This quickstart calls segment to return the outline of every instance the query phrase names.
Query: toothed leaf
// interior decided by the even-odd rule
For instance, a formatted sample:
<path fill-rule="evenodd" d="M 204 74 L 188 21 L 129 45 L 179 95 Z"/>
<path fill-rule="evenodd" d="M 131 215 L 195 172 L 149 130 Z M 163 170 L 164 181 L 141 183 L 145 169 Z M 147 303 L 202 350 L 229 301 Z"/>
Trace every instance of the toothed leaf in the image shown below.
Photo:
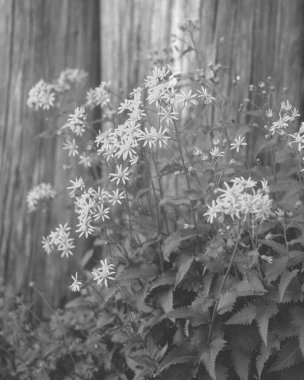
<path fill-rule="evenodd" d="M 282 301 L 286 290 L 293 278 L 297 275 L 298 271 L 299 270 L 295 270 L 291 271 L 287 271 L 282 274 L 280 279 L 279 286 L 279 299 L 281 303 Z"/>
<path fill-rule="evenodd" d="M 250 363 L 251 359 L 251 355 L 249 352 L 241 351 L 232 351 L 232 354 L 234 366 L 236 372 L 240 379 L 241 380 L 248 380 Z"/>
<path fill-rule="evenodd" d="M 200 349 L 199 356 L 200 361 L 203 362 L 209 374 L 213 380 L 217 380 L 216 375 L 215 365 L 216 363 L 216 359 L 219 353 L 223 348 L 225 346 L 226 342 L 221 336 L 216 336 L 209 344 L 207 340 L 205 341 Z"/>
<path fill-rule="evenodd" d="M 197 354 L 190 345 L 189 343 L 184 343 L 170 351 L 166 357 L 164 358 L 160 364 L 158 371 L 159 373 L 165 370 L 171 366 L 173 365 L 190 362 L 195 359 Z"/>
<path fill-rule="evenodd" d="M 273 304 L 264 304 L 262 303 L 257 305 L 257 307 L 256 320 L 261 337 L 266 347 L 267 345 L 268 327 L 270 318 L 274 316 L 278 311 L 277 305 Z"/>
<path fill-rule="evenodd" d="M 194 261 L 194 257 L 192 256 L 185 255 L 181 256 L 177 263 L 178 271 L 176 275 L 176 278 L 174 287 L 177 287 L 178 285 L 183 279 L 186 274 L 190 268 L 193 261 Z"/>
<path fill-rule="evenodd" d="M 283 347 L 276 360 L 273 364 L 270 369 L 270 372 L 283 370 L 288 368 L 302 361 L 302 357 L 300 348 L 299 347 L 297 339 L 291 339 L 283 345 Z"/>
<path fill-rule="evenodd" d="M 225 323 L 229 325 L 238 325 L 236 324 L 245 325 L 250 325 L 255 318 L 256 316 L 256 306 L 251 304 L 247 305 L 242 309 L 234 314 L 231 318 L 228 319 Z"/>
<path fill-rule="evenodd" d="M 223 314 L 232 310 L 237 298 L 237 294 L 234 292 L 226 292 L 226 293 L 220 295 L 218 306 L 217 305 L 218 314 Z"/>

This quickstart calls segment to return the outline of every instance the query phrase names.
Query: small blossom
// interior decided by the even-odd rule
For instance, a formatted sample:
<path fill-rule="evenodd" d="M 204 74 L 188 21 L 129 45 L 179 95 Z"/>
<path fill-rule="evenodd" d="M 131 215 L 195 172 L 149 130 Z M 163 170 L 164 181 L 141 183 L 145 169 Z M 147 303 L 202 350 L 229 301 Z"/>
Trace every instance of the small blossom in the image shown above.
<path fill-rule="evenodd" d="M 208 91 L 207 89 L 202 86 L 202 90 L 197 92 L 201 95 L 198 95 L 199 98 L 202 98 L 203 103 L 207 105 L 208 104 L 212 103 L 215 99 Z"/>
<path fill-rule="evenodd" d="M 71 139 L 73 140 L 66 140 L 66 141 L 63 145 L 63 149 L 69 151 L 68 154 L 68 156 L 74 156 L 78 155 L 78 147 L 75 141 L 75 139 Z"/>
<path fill-rule="evenodd" d="M 261 259 L 265 261 L 266 261 L 271 264 L 273 261 L 273 257 L 270 257 L 265 255 L 261 255 Z"/>
<path fill-rule="evenodd" d="M 188 103 L 192 103 L 194 105 L 198 105 L 198 103 L 196 99 L 197 95 L 192 93 L 192 90 L 189 90 L 188 93 L 185 93 L 182 89 L 179 95 L 178 93 L 178 97 L 179 96 L 181 102 L 182 102 L 186 105 L 188 105 Z"/>
<path fill-rule="evenodd" d="M 78 163 L 81 165 L 82 165 L 86 168 L 91 167 L 92 165 L 92 161 L 91 157 L 84 153 L 78 157 L 80 158 L 80 159 Z"/>
<path fill-rule="evenodd" d="M 73 280 L 73 282 L 70 286 L 71 290 L 74 292 L 78 292 L 80 291 L 80 287 L 82 284 L 82 282 L 78 280 L 78 274 L 76 271 L 75 277 L 73 276 L 71 276 Z"/>
<path fill-rule="evenodd" d="M 235 137 L 234 143 L 231 143 L 230 146 L 231 147 L 230 150 L 232 150 L 236 149 L 237 153 L 238 153 L 241 146 L 247 146 L 247 144 L 248 143 L 244 142 L 245 137 L 238 136 L 240 137 L 236 138 Z"/>
<path fill-rule="evenodd" d="M 210 151 L 210 155 L 214 158 L 219 157 L 223 157 L 224 153 L 223 151 L 220 151 L 218 146 L 213 147 Z"/>
<path fill-rule="evenodd" d="M 116 203 L 121 204 L 122 199 L 126 198 L 125 197 L 124 193 L 119 191 L 119 189 L 116 189 L 116 190 L 111 193 L 113 194 L 109 194 L 109 203 L 112 203 L 110 204 L 115 205 Z"/>
<path fill-rule="evenodd" d="M 266 116 L 269 118 L 272 118 L 273 116 L 273 111 L 270 109 L 269 108 L 266 112 Z"/>
<path fill-rule="evenodd" d="M 63 225 L 61 223 L 55 230 L 50 233 L 47 237 L 43 237 L 42 242 L 43 249 L 49 254 L 55 250 L 61 252 L 61 257 L 68 257 L 74 254 L 71 250 L 75 248 L 73 238 L 70 237 L 70 228 L 67 223 Z"/>
<path fill-rule="evenodd" d="M 108 175 L 111 177 L 112 177 L 111 182 L 115 181 L 118 186 L 121 181 L 125 186 L 125 184 L 126 182 L 130 180 L 129 179 L 130 171 L 128 167 L 124 169 L 122 169 L 122 165 L 117 164 L 119 165 L 116 166 L 117 170 L 116 173 L 112 173 Z"/>
<path fill-rule="evenodd" d="M 107 264 L 107 259 L 103 260 L 100 261 L 101 265 L 101 267 L 95 269 L 91 272 L 93 276 L 94 281 L 96 281 L 98 286 L 99 285 L 103 285 L 101 284 L 104 283 L 105 287 L 108 287 L 108 280 L 116 280 L 114 279 L 116 278 L 112 277 L 115 273 L 115 266 L 112 264 Z"/>
<path fill-rule="evenodd" d="M 98 87 L 89 90 L 86 95 L 86 105 L 92 109 L 98 106 L 103 107 L 107 107 L 110 102 L 110 94 L 108 90 L 109 86 L 110 86 L 110 82 L 106 83 L 107 82 L 102 82 Z"/>
<path fill-rule="evenodd" d="M 71 132 L 78 136 L 82 136 L 85 131 L 86 125 L 86 120 L 87 116 L 85 110 L 83 106 L 79 107 L 76 107 L 74 114 L 70 114 L 67 122 L 62 128 L 62 129 L 67 128 L 69 128 Z"/>
<path fill-rule="evenodd" d="M 72 186 L 66 188 L 68 189 L 71 189 L 70 194 L 69 192 L 70 197 L 74 198 L 77 190 L 83 190 L 85 187 L 84 182 L 81 176 L 78 180 L 76 177 L 75 181 L 70 181 L 72 184 Z"/>

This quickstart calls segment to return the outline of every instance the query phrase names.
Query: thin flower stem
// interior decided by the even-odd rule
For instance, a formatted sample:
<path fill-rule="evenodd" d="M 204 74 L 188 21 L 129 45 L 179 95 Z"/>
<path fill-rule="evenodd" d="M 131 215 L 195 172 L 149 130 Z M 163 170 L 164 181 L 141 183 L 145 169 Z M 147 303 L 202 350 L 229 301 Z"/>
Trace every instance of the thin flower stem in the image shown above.
<path fill-rule="evenodd" d="M 157 227 L 157 232 L 158 238 L 160 237 L 161 233 L 160 220 L 159 210 L 159 206 L 155 188 L 151 173 L 150 167 L 145 154 L 144 153 L 144 157 L 147 168 L 150 178 L 152 189 L 155 200 L 156 217 Z M 157 244 L 158 246 L 158 252 L 161 270 L 162 273 L 164 273 L 163 258 L 162 256 L 161 245 L 159 238 Z"/>
<path fill-rule="evenodd" d="M 157 163 L 154 157 L 152 152 L 151 157 L 152 155 L 152 161 L 154 165 L 156 172 L 158 181 L 160 196 L 162 200 L 163 197 L 163 191 L 161 183 L 161 180 L 159 172 Z M 165 225 L 167 236 L 169 233 L 169 229 L 167 217 L 165 212 L 163 208 L 162 209 L 162 213 Z M 152 178 L 151 176 L 151 180 L 152 182 Z"/>
<path fill-rule="evenodd" d="M 174 120 L 172 120 L 173 122 L 174 127 L 178 145 L 180 155 L 182 162 L 182 163 L 186 178 L 188 190 L 191 191 L 191 187 L 187 170 L 182 149 L 182 147 L 180 142 L 178 129 L 176 124 Z M 193 201 L 191 201 L 191 209 L 192 221 L 195 227 L 196 231 L 198 230 L 197 225 L 197 224 L 193 208 Z"/>
<path fill-rule="evenodd" d="M 132 226 L 131 213 L 130 209 L 128 193 L 126 187 L 126 185 L 124 185 L 126 203 L 128 215 L 129 223 L 129 229 L 130 245 L 132 248 L 133 240 L 133 235 Z"/>
<path fill-rule="evenodd" d="M 239 244 L 240 237 L 238 237 L 227 269 L 221 284 L 218 294 L 217 300 L 214 307 L 210 324 L 209 332 L 208 337 L 208 342 L 210 342 L 214 325 L 214 322 L 217 314 L 217 310 L 221 294 L 225 285 L 231 269 L 233 263 L 237 252 L 238 242 Z"/>

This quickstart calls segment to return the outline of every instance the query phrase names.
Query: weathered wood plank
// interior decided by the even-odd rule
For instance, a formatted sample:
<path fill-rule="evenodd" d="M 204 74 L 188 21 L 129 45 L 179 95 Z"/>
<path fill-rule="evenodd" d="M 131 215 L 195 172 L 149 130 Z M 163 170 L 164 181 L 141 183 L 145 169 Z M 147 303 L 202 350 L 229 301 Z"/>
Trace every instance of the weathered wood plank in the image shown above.
<path fill-rule="evenodd" d="M 91 83 L 97 84 L 99 76 L 99 27 L 98 23 L 99 7 L 98 1 L 72 0 L 14 0 L 10 1 L 0 0 L 0 45 L 1 49 L 0 62 L 0 101 L 1 105 L 0 116 L 1 157 L 0 166 L 1 175 L 0 210 L 1 221 L 0 226 L 0 272 L 5 282 L 13 285 L 15 289 L 29 295 L 31 291 L 28 287 L 29 281 L 34 281 L 38 289 L 43 292 L 51 304 L 58 304 L 67 284 L 63 274 L 70 273 L 73 266 L 73 260 L 64 262 L 57 257 L 47 257 L 42 250 L 41 243 L 42 236 L 58 223 L 69 222 L 72 218 L 69 206 L 71 202 L 66 195 L 60 195 L 54 202 L 54 209 L 47 212 L 39 212 L 29 216 L 26 209 L 26 193 L 33 186 L 43 181 L 52 183 L 58 191 L 63 190 L 68 182 L 68 175 L 61 169 L 66 160 L 66 154 L 62 154 L 61 143 L 56 139 L 35 139 L 35 136 L 44 131 L 45 125 L 43 116 L 39 112 L 35 113 L 26 106 L 28 90 L 41 78 L 51 81 L 66 67 L 78 67 L 90 72 Z M 41 310 L 41 300 L 38 301 L 37 294 L 32 293 L 32 298 Z"/>

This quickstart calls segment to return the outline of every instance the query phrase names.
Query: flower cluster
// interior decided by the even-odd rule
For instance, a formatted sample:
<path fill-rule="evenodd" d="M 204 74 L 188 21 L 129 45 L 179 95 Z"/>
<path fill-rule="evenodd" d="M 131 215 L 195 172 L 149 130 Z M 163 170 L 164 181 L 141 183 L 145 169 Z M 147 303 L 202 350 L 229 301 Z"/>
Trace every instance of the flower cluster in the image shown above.
<path fill-rule="evenodd" d="M 35 86 L 31 88 L 28 94 L 28 97 L 27 104 L 30 108 L 34 108 L 37 110 L 40 108 L 44 110 L 47 110 L 54 106 L 55 98 L 55 94 L 54 87 L 52 84 L 48 83 L 41 79 Z"/>
<path fill-rule="evenodd" d="M 86 122 L 87 116 L 85 110 L 86 109 L 82 106 L 80 107 L 76 107 L 74 114 L 70 114 L 67 123 L 63 125 L 62 129 L 69 128 L 70 131 L 77 136 L 82 136 L 85 131 L 86 127 Z"/>
<path fill-rule="evenodd" d="M 37 210 L 38 206 L 41 201 L 47 201 L 54 198 L 56 194 L 56 192 L 52 186 L 48 183 L 40 183 L 40 184 L 36 186 L 29 191 L 27 195 L 27 199 L 26 200 L 29 212 L 33 212 Z"/>
<path fill-rule="evenodd" d="M 133 98 L 125 101 L 119 108 L 119 112 L 128 111 L 128 119 L 121 125 L 116 128 L 110 128 L 103 132 L 100 131 L 95 140 L 98 150 L 98 154 L 102 155 L 107 161 L 111 158 L 116 160 L 121 159 L 125 162 L 126 161 L 133 166 L 138 160 L 138 149 L 140 146 L 140 142 L 143 142 L 143 146 L 149 145 L 150 149 L 155 146 L 161 147 L 166 144 L 169 137 L 167 135 L 168 129 L 160 127 L 158 130 L 153 127 L 147 127 L 143 130 L 138 122 L 144 114 L 143 110 L 141 108 L 141 88 L 134 90 L 131 94 Z"/>
<path fill-rule="evenodd" d="M 105 222 L 109 217 L 110 207 L 121 203 L 125 197 L 123 192 L 121 192 L 117 189 L 110 192 L 98 187 L 96 190 L 91 187 L 86 190 L 83 179 L 81 177 L 72 182 L 72 186 L 67 188 L 71 190 L 69 194 L 74 199 L 75 211 L 78 215 L 78 223 L 76 232 L 80 233 L 80 237 L 83 235 L 87 236 L 94 234 L 95 230 L 94 223 L 100 221 Z"/>
<path fill-rule="evenodd" d="M 108 90 L 110 83 L 102 82 L 99 86 L 93 89 L 93 88 L 88 91 L 86 95 L 86 106 L 90 107 L 92 109 L 97 106 L 104 107 L 108 106 L 110 102 L 110 94 Z"/>
<path fill-rule="evenodd" d="M 272 123 L 271 127 L 265 127 L 268 131 L 270 135 L 286 135 L 287 131 L 288 123 L 293 122 L 296 118 L 300 116 L 297 109 L 292 107 L 292 106 L 288 100 L 285 102 L 286 101 L 281 102 L 281 105 L 279 113 L 279 119 L 276 121 L 272 122 Z M 271 109 L 267 110 L 266 115 L 269 119 L 273 117 L 273 113 Z"/>
<path fill-rule="evenodd" d="M 74 243 L 74 239 L 70 237 L 70 232 L 71 228 L 70 228 L 67 223 L 63 225 L 61 224 L 53 231 L 46 237 L 43 237 L 42 244 L 43 248 L 47 254 L 57 251 L 61 252 L 61 257 L 68 257 L 74 254 L 71 250 L 75 248 Z"/>
<path fill-rule="evenodd" d="M 107 289 L 108 285 L 108 281 L 110 280 L 114 280 L 116 279 L 112 276 L 116 273 L 115 267 L 113 264 L 109 264 L 107 263 L 107 259 L 103 260 L 100 260 L 100 262 L 101 266 L 97 268 L 93 269 L 91 273 L 93 277 L 93 280 L 96 281 L 97 285 L 101 286 L 104 284 Z M 78 273 L 76 272 L 75 276 L 71 276 L 73 280 L 73 282 L 70 286 L 71 290 L 74 292 L 79 292 L 82 285 L 83 285 L 82 281 L 78 279 Z"/>
<path fill-rule="evenodd" d="M 115 273 L 115 267 L 113 264 L 109 264 L 107 263 L 107 259 L 103 260 L 105 261 L 101 260 L 100 259 L 101 267 L 93 269 L 92 273 L 94 281 L 96 281 L 97 285 L 101 286 L 104 281 L 105 288 L 106 287 L 108 287 L 108 280 L 114 280 L 114 278 L 112 277 Z"/>
<path fill-rule="evenodd" d="M 256 190 L 257 182 L 252 180 L 251 178 L 245 179 L 242 177 L 237 177 L 232 180 L 231 179 L 232 185 L 229 185 L 226 181 L 224 184 L 226 189 L 217 189 L 217 192 L 223 193 L 218 196 L 216 200 L 213 200 L 211 205 L 208 205 L 208 211 L 203 215 L 207 216 L 207 221 L 210 223 L 221 215 L 229 215 L 232 219 L 236 218 L 246 220 L 248 216 L 252 216 L 256 220 L 263 220 L 269 217 L 272 213 L 271 209 L 272 201 L 269 197 L 269 190 L 266 179 L 261 181 L 261 188 Z"/>
<path fill-rule="evenodd" d="M 178 73 L 172 66 L 168 65 L 164 67 L 156 67 L 153 71 L 153 76 L 148 76 L 145 82 L 145 87 L 148 88 L 148 93 L 147 100 L 149 104 L 154 104 L 152 103 L 161 104 L 170 104 L 174 99 L 176 92 L 176 87 L 178 80 Z"/>

